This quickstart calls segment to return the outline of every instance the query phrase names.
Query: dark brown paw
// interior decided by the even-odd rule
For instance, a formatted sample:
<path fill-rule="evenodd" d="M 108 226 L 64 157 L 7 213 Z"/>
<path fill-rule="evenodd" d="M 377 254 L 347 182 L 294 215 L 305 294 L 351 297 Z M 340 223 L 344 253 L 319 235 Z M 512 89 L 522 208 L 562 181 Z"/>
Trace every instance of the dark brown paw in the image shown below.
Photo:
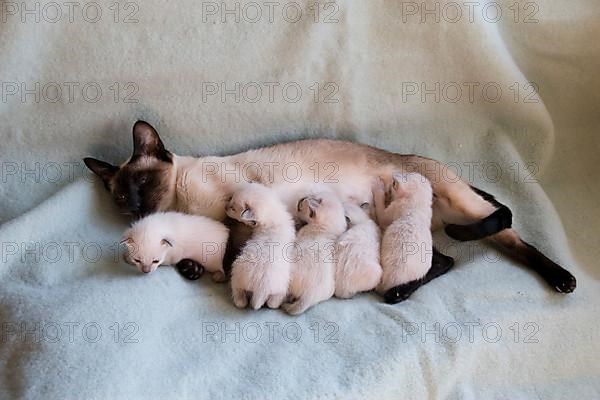
<path fill-rule="evenodd" d="M 405 300 L 409 298 L 421 285 L 421 281 L 418 280 L 394 287 L 390 289 L 384 293 L 384 299 L 385 303 L 390 304 L 396 304 Z"/>
<path fill-rule="evenodd" d="M 561 269 L 552 272 L 547 278 L 548 282 L 557 292 L 562 293 L 570 293 L 574 291 L 577 285 L 575 277 L 565 269 Z"/>
<path fill-rule="evenodd" d="M 200 278 L 204 271 L 204 267 L 200 264 L 193 260 L 188 259 L 184 259 L 177 263 L 176 267 L 179 272 L 185 279 L 192 280 L 196 280 Z"/>

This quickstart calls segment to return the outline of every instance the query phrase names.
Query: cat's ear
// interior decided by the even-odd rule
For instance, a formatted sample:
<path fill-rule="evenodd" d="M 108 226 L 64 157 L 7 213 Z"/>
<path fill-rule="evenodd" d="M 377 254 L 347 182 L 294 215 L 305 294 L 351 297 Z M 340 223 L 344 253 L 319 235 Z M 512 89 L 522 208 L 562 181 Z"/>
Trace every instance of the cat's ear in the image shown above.
<path fill-rule="evenodd" d="M 86 166 L 95 174 L 100 177 L 106 186 L 107 186 L 109 182 L 115 175 L 119 171 L 119 167 L 115 166 L 103 161 L 88 157 L 83 159 Z"/>
<path fill-rule="evenodd" d="M 144 121 L 137 121 L 133 127 L 133 145 L 134 143 L 133 157 L 148 156 L 156 158 L 168 162 L 172 162 L 171 153 L 166 150 L 156 130 L 148 123 Z"/>
<path fill-rule="evenodd" d="M 240 216 L 240 220 L 245 223 L 252 226 L 256 225 L 256 218 L 253 211 L 249 208 L 247 207 L 241 212 Z"/>
<path fill-rule="evenodd" d="M 161 240 L 161 245 L 169 247 L 173 247 L 172 241 L 168 239 L 165 238 Z"/>

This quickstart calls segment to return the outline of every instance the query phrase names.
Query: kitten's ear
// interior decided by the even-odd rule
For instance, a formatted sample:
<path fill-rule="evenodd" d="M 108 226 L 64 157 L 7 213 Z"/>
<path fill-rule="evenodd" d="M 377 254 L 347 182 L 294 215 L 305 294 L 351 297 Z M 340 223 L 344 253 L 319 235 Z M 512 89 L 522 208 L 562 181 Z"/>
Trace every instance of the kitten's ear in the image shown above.
<path fill-rule="evenodd" d="M 145 156 L 149 156 L 168 162 L 172 161 L 171 153 L 166 150 L 156 130 L 148 123 L 144 121 L 137 121 L 133 127 L 133 140 L 134 146 L 133 157 Z"/>
<path fill-rule="evenodd" d="M 121 245 L 125 245 L 129 247 L 130 246 L 134 243 L 133 239 L 129 236 L 126 236 L 122 238 L 119 244 Z"/>
<path fill-rule="evenodd" d="M 396 192 L 397 194 L 401 195 L 405 195 L 409 193 L 415 189 L 416 185 L 412 180 L 408 179 L 406 175 L 398 174 L 393 176 L 392 185 L 392 190 Z"/>
<path fill-rule="evenodd" d="M 165 238 L 161 240 L 161 245 L 171 247 L 173 247 L 172 241 L 169 240 Z"/>
<path fill-rule="evenodd" d="M 240 220 L 245 223 L 249 225 L 256 225 L 256 220 L 255 216 L 253 212 L 250 208 L 245 208 L 240 215 Z"/>
<path fill-rule="evenodd" d="M 322 202 L 322 199 L 314 197 L 309 197 L 308 200 L 308 205 L 310 212 L 312 218 L 314 215 L 314 211 L 319 207 Z"/>
<path fill-rule="evenodd" d="M 92 158 L 87 157 L 83 159 L 84 163 L 91 171 L 102 179 L 103 183 L 107 186 L 109 182 L 119 170 L 119 167 L 111 165 L 109 163 Z"/>

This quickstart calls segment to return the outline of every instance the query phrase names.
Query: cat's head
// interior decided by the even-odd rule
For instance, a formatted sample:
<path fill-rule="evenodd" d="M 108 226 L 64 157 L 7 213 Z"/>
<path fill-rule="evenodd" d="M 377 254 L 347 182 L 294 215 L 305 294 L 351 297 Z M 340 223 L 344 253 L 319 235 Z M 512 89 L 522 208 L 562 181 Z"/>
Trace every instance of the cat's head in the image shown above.
<path fill-rule="evenodd" d="M 175 169 L 173 163 L 173 155 L 164 146 L 156 130 L 149 123 L 142 121 L 137 121 L 133 127 L 133 153 L 129 160 L 120 166 L 115 166 L 103 161 L 92 158 L 84 158 L 84 162 L 91 171 L 101 178 L 121 212 L 139 218 L 154 212 L 167 210 L 173 202 L 175 193 Z"/>

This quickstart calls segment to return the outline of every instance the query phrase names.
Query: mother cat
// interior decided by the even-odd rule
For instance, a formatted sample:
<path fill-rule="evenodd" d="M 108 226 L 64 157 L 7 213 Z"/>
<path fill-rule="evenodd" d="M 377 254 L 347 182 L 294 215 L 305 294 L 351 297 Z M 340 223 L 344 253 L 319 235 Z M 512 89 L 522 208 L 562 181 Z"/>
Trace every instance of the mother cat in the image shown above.
<path fill-rule="evenodd" d="M 139 217 L 158 211 L 174 210 L 211 217 L 220 220 L 225 218 L 225 206 L 233 191 L 248 181 L 258 181 L 275 189 L 291 211 L 295 209 L 297 200 L 308 192 L 316 184 L 327 185 L 342 197 L 371 202 L 371 184 L 377 176 L 391 176 L 393 171 L 419 172 L 431 182 L 434 194 L 432 230 L 443 228 L 450 237 L 463 241 L 480 239 L 488 237 L 499 244 L 511 256 L 536 272 L 558 292 L 571 293 L 576 287 L 576 277 L 521 239 L 515 230 L 511 229 L 512 212 L 492 196 L 467 184 L 449 169 L 437 161 L 413 155 L 400 155 L 365 145 L 350 142 L 321 139 L 311 139 L 279 144 L 224 157 L 195 157 L 178 156 L 166 150 L 156 130 L 145 121 L 138 121 L 133 128 L 134 149 L 131 158 L 119 167 L 91 158 L 83 159 L 87 167 L 100 177 L 121 211 Z M 393 295 L 386 295 L 386 299 L 402 298 L 404 290 L 414 291 L 414 286 L 427 282 L 449 269 L 448 257 L 437 254 L 440 264 L 436 266 L 435 256 L 431 271 L 424 280 L 392 289 Z"/>

